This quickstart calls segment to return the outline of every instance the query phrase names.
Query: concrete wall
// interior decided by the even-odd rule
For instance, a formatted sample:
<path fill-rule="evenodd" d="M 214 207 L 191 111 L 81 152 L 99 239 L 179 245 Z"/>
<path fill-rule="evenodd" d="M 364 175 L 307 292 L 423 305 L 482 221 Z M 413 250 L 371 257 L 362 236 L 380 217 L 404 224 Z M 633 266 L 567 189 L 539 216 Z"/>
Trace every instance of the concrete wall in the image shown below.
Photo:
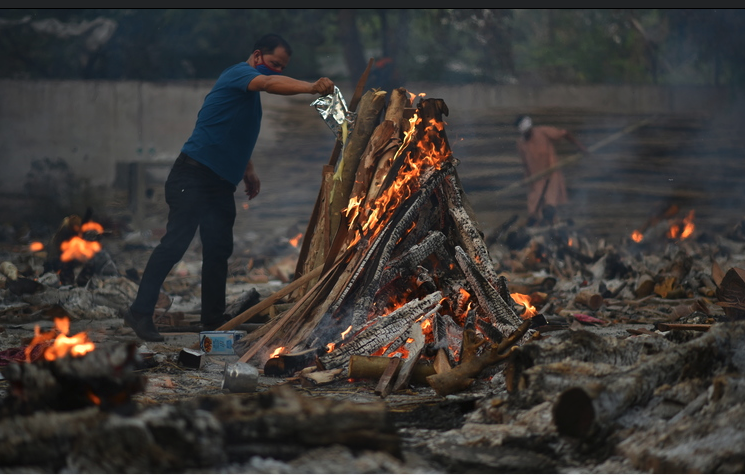
<path fill-rule="evenodd" d="M 6 194 L 21 191 L 32 161 L 63 158 L 77 175 L 89 179 L 92 186 L 112 186 L 116 177 L 117 163 L 140 161 L 172 161 L 189 135 L 203 99 L 213 81 L 165 83 L 82 81 L 34 81 L 0 80 L 0 190 Z M 543 107 L 597 110 L 622 113 L 658 113 L 720 112 L 740 102 L 740 97 L 725 89 L 690 87 L 619 86 L 553 86 L 549 87 L 409 84 L 407 88 L 413 93 L 426 92 L 427 97 L 443 98 L 451 108 L 457 105 L 461 110 L 494 107 L 522 110 Z M 288 100 L 302 101 L 307 106 L 308 97 L 290 99 L 265 94 L 262 99 L 265 110 Z M 262 129 L 262 137 L 276 137 L 276 131 Z M 352 88 L 340 85 L 343 94 L 350 99 Z"/>

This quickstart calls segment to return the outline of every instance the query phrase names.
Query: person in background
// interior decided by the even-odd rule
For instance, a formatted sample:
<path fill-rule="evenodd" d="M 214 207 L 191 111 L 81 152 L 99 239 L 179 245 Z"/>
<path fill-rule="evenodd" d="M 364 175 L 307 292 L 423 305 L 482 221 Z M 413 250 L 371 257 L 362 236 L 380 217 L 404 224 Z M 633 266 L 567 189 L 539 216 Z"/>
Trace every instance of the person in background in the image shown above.
<path fill-rule="evenodd" d="M 525 169 L 526 179 L 558 164 L 554 143 L 563 139 L 575 145 L 581 152 L 588 153 L 587 148 L 567 130 L 551 126 L 534 126 L 530 117 L 526 115 L 522 115 L 517 118 L 515 124 L 521 136 L 517 139 L 517 148 Z M 558 169 L 545 176 L 531 183 L 527 198 L 528 218 L 528 225 L 532 225 L 538 222 L 549 224 L 553 223 L 557 206 L 567 203 L 568 199 L 564 177 L 562 171 Z"/>
<path fill-rule="evenodd" d="M 251 156 L 259 134 L 262 116 L 260 92 L 282 95 L 312 94 L 325 95 L 334 92 L 334 83 L 325 76 L 311 83 L 281 75 L 291 59 L 292 48 L 280 35 L 268 34 L 257 41 L 248 60 L 230 66 L 221 73 L 212 89 L 206 96 L 197 117 L 195 126 L 174 164 L 165 183 L 165 197 L 169 210 L 165 234 L 151 254 L 142 276 L 136 298 L 124 314 L 124 320 L 141 339 L 148 341 L 164 341 L 154 324 L 153 315 L 162 284 L 173 267 L 185 254 L 198 229 L 202 247 L 201 292 L 201 323 L 204 330 L 213 330 L 231 319 L 225 313 L 228 260 L 233 250 L 233 227 L 236 217 L 235 192 L 238 184 L 243 181 L 249 201 L 260 193 L 260 184 Z"/>

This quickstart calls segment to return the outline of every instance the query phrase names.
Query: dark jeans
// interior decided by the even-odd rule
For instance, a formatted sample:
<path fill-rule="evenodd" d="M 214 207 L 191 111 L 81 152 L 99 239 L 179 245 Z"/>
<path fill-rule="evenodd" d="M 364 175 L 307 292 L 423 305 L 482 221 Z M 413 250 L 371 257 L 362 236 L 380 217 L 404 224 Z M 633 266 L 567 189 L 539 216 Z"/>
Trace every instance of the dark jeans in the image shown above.
<path fill-rule="evenodd" d="M 233 227 L 236 215 L 234 192 L 237 188 L 204 166 L 187 163 L 188 157 L 181 154 L 170 172 L 165 185 L 165 196 L 169 209 L 166 231 L 159 244 L 152 252 L 141 279 L 137 296 L 130 309 L 136 313 L 152 315 L 163 283 L 175 264 L 179 262 L 192 242 L 198 227 L 202 246 L 202 263 L 201 322 L 205 323 L 220 317 L 224 313 L 226 305 L 226 283 L 228 268 L 228 260 L 233 250 Z"/>

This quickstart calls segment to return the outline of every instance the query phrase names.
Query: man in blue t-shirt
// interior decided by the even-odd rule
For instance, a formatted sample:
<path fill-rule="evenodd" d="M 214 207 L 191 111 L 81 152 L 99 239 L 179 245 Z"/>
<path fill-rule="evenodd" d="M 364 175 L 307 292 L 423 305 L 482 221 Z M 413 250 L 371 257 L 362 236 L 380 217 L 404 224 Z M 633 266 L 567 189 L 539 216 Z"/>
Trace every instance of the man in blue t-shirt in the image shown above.
<path fill-rule="evenodd" d="M 292 51 L 288 43 L 278 35 L 270 34 L 258 39 L 248 60 L 229 67 L 222 73 L 206 97 L 197 117 L 196 125 L 177 158 L 165 184 L 165 196 L 169 209 L 166 233 L 151 254 L 141 279 L 136 299 L 124 315 L 125 323 L 133 328 L 137 336 L 147 341 L 163 341 L 153 322 L 154 310 L 162 284 L 174 265 L 183 257 L 198 229 L 202 245 L 202 264 L 201 321 L 203 329 L 215 329 L 228 321 L 229 317 L 225 315 L 228 260 L 233 250 L 233 227 L 236 215 L 234 192 L 242 180 L 249 200 L 257 196 L 260 190 L 260 182 L 250 159 L 259 134 L 262 115 L 260 92 L 283 95 L 310 94 L 327 95 L 334 91 L 334 82 L 324 77 L 312 83 L 280 75 L 289 62 Z"/>

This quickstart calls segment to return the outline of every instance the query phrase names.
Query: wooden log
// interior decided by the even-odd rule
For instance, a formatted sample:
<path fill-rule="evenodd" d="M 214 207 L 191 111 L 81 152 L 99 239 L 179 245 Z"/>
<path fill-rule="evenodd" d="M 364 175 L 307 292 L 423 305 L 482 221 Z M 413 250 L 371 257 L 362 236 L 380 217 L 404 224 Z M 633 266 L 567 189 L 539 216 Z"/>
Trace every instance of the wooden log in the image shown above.
<path fill-rule="evenodd" d="M 440 347 L 437 352 L 435 357 L 434 364 L 434 369 L 437 374 L 443 373 L 452 369 L 446 350 Z"/>
<path fill-rule="evenodd" d="M 479 270 L 472 260 L 464 251 L 461 247 L 456 246 L 456 259 L 468 282 L 469 288 L 474 295 L 484 316 L 488 318 L 498 331 L 505 335 L 511 334 L 522 325 L 523 320 L 515 314 L 514 308 L 510 308 L 494 287 L 487 281 L 486 277 L 480 274 Z"/>
<path fill-rule="evenodd" d="M 362 96 L 354 127 L 351 133 L 342 153 L 342 159 L 335 174 L 330 203 L 330 229 L 333 236 L 339 228 L 341 211 L 349 205 L 349 200 L 360 158 L 378 122 L 380 113 L 385 105 L 386 92 L 371 90 Z"/>
<path fill-rule="evenodd" d="M 745 269 L 735 268 L 731 268 L 725 273 L 717 290 L 716 295 L 719 300 L 717 304 L 723 308 L 726 316 L 731 320 L 740 320 L 745 319 L 745 289 Z"/>
<path fill-rule="evenodd" d="M 385 120 L 390 120 L 397 126 L 398 130 L 404 130 L 404 124 L 402 123 L 404 119 L 404 110 L 409 104 L 408 91 L 404 88 L 398 88 L 391 91 L 389 102 L 385 114 Z"/>
<path fill-rule="evenodd" d="M 663 332 L 675 330 L 689 330 L 700 331 L 704 332 L 709 330 L 712 325 L 710 324 L 686 324 L 664 323 L 657 324 L 657 329 Z"/>
<path fill-rule="evenodd" d="M 350 194 L 351 198 L 359 202 L 358 208 L 358 212 L 363 211 L 365 206 L 372 207 L 372 203 L 366 200 L 366 194 L 372 181 L 379 158 L 388 151 L 397 148 L 400 141 L 398 137 L 399 129 L 392 120 L 385 120 L 379 125 L 375 129 L 359 162 Z"/>
<path fill-rule="evenodd" d="M 439 309 L 442 293 L 438 291 L 423 298 L 410 301 L 387 315 L 379 317 L 357 335 L 348 343 L 327 354 L 320 356 L 319 360 L 325 369 L 329 369 L 341 367 L 348 367 L 350 355 L 358 354 L 373 354 L 379 349 L 392 342 L 411 327 L 418 319 L 434 308 L 435 311 Z"/>
<path fill-rule="evenodd" d="M 603 296 L 597 293 L 590 291 L 580 291 L 575 297 L 574 302 L 584 306 L 594 311 L 599 309 L 603 305 L 604 301 Z"/>
<path fill-rule="evenodd" d="M 372 203 L 380 196 L 383 185 L 393 164 L 394 160 L 398 153 L 401 145 L 400 139 L 394 143 L 395 146 L 387 150 L 378 160 L 366 195 L 368 203 Z"/>
<path fill-rule="evenodd" d="M 321 349 L 311 349 L 300 352 L 280 354 L 266 361 L 263 369 L 265 376 L 278 377 L 289 376 L 310 366 L 316 365 L 316 358 L 324 351 Z"/>
<path fill-rule="evenodd" d="M 534 367 L 541 367 L 564 361 L 584 361 L 605 366 L 620 368 L 630 367 L 636 364 L 641 358 L 660 353 L 673 346 L 673 343 L 664 338 L 660 338 L 652 340 L 626 339 L 620 339 L 613 337 L 604 337 L 588 330 L 579 330 L 564 333 L 561 341 L 548 342 L 540 340 L 521 346 L 514 352 L 507 363 L 505 373 L 507 390 L 511 393 L 523 390 L 532 384 L 525 374 Z M 557 335 L 554 339 L 561 338 Z"/>
<path fill-rule="evenodd" d="M 376 380 L 380 379 L 388 364 L 391 357 L 363 355 L 350 355 L 347 374 L 350 379 L 365 379 Z M 416 363 L 415 367 L 412 373 L 411 382 L 421 385 L 427 385 L 427 377 L 435 373 L 433 365 L 427 361 L 419 359 Z M 397 373 L 392 376 L 395 378 Z"/>
<path fill-rule="evenodd" d="M 392 392 L 395 381 L 395 375 L 398 374 L 401 362 L 401 358 L 397 357 L 390 358 L 385 370 L 380 378 L 378 383 L 374 391 L 376 395 L 384 398 Z"/>
<path fill-rule="evenodd" d="M 393 389 L 397 391 L 403 389 L 408 385 L 413 373 L 413 371 L 425 347 L 425 339 L 421 325 L 416 323 L 410 328 L 409 337 L 414 341 L 406 344 L 409 354 L 403 364 L 394 384 Z"/>
<path fill-rule="evenodd" d="M 456 178 L 456 174 L 451 174 L 448 178 L 445 188 L 448 205 L 447 209 L 458 231 L 457 235 L 459 244 L 473 259 L 474 263 L 481 273 L 493 287 L 497 285 L 497 275 L 486 245 L 483 239 L 483 234 L 477 226 L 477 222 L 471 218 L 471 216 L 464 206 L 463 196 Z"/>
<path fill-rule="evenodd" d="M 643 274 L 637 278 L 634 290 L 634 295 L 638 298 L 643 298 L 651 295 L 654 291 L 655 285 L 655 281 L 653 277 L 647 274 Z"/>
<path fill-rule="evenodd" d="M 231 435 L 229 443 L 237 447 L 253 447 L 254 455 L 271 456 L 270 449 L 284 449 L 294 446 L 301 448 L 330 446 L 335 444 L 367 450 L 379 450 L 400 456 L 400 443 L 384 402 L 380 399 L 362 403 L 358 401 L 342 401 L 331 398 L 306 397 L 288 385 L 273 386 L 260 400 L 247 401 L 236 398 L 224 398 L 214 401 L 218 408 L 215 412 L 226 433 Z"/>
<path fill-rule="evenodd" d="M 526 320 L 511 335 L 498 344 L 491 344 L 479 355 L 478 351 L 487 341 L 479 338 L 473 330 L 465 330 L 463 337 L 464 345 L 460 364 L 449 371 L 430 376 L 426 379 L 430 385 L 441 397 L 467 389 L 484 369 L 508 358 L 517 347 L 513 347 L 525 334 L 531 326 L 531 320 Z"/>
<path fill-rule="evenodd" d="M 708 332 L 695 339 L 668 349 L 663 352 L 648 358 L 632 369 L 609 377 L 593 384 L 571 388 L 561 394 L 553 408 L 553 419 L 559 433 L 576 437 L 588 437 L 596 433 L 633 405 L 641 404 L 649 400 L 660 385 L 675 383 L 684 371 L 710 371 L 719 365 L 733 364 L 742 353 L 745 339 L 745 321 L 715 324 Z"/>
<path fill-rule="evenodd" d="M 306 372 L 302 370 L 299 376 L 301 382 L 302 387 L 315 387 L 332 383 L 340 378 L 343 372 L 343 369 L 337 369 L 333 370 L 327 370 L 319 371 L 315 370 Z"/>

